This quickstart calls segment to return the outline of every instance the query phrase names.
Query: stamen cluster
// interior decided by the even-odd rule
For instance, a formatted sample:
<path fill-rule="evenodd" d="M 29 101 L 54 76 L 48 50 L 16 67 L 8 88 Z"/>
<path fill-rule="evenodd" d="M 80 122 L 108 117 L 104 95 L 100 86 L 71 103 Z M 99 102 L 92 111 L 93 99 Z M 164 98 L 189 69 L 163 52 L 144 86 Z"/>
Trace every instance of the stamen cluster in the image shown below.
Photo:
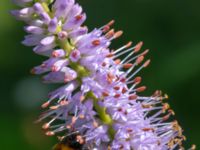
<path fill-rule="evenodd" d="M 123 46 L 115 50 L 110 50 L 109 47 L 112 41 L 122 35 L 123 31 L 116 31 L 110 27 L 114 24 L 113 20 L 101 27 L 89 32 L 86 26 L 82 25 L 86 19 L 86 14 L 82 12 L 82 7 L 73 0 L 15 0 L 15 3 L 22 7 L 22 9 L 12 11 L 12 14 L 18 19 L 23 21 L 28 25 L 23 28 L 29 35 L 25 36 L 25 40 L 22 43 L 27 46 L 34 46 L 33 51 L 40 55 L 47 56 L 48 59 L 38 66 L 34 67 L 31 71 L 34 74 L 44 74 L 43 79 L 43 83 L 60 83 L 62 86 L 49 94 L 48 101 L 43 104 L 42 108 L 47 109 L 38 120 L 39 122 L 47 118 L 51 119 L 42 126 L 48 136 L 52 136 L 58 133 L 65 133 L 58 137 L 61 141 L 70 136 L 75 136 L 78 143 L 84 146 L 82 149 L 99 150 L 104 150 L 108 149 L 113 150 L 172 150 L 178 148 L 182 149 L 182 141 L 186 139 L 182 134 L 182 130 L 177 121 L 167 121 L 170 117 L 174 115 L 174 112 L 167 103 L 163 102 L 169 96 L 163 95 L 161 91 L 157 91 L 149 96 L 141 96 L 141 92 L 145 90 L 146 86 L 140 86 L 142 78 L 137 76 L 138 72 L 149 65 L 150 60 L 144 61 L 145 56 L 150 50 L 145 50 L 140 53 L 143 42 L 140 42 L 134 46 L 129 42 Z"/>

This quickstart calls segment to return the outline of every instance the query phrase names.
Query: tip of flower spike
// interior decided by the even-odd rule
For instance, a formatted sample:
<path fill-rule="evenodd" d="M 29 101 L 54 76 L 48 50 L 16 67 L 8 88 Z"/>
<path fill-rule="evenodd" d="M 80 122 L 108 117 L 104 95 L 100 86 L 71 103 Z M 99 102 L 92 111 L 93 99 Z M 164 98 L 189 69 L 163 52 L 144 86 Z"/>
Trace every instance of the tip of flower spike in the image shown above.
<path fill-rule="evenodd" d="M 140 42 L 135 46 L 134 53 L 136 53 L 140 51 L 142 46 L 143 46 L 143 42 L 142 41 Z"/>

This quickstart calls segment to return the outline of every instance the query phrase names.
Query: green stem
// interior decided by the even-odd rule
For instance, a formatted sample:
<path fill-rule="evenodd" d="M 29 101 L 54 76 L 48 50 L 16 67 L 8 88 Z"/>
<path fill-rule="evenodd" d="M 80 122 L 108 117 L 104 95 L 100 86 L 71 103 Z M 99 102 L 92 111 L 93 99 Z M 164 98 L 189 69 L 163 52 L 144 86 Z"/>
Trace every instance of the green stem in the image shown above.
<path fill-rule="evenodd" d="M 48 4 L 46 2 L 42 2 L 41 4 L 43 7 L 45 11 L 45 12 L 50 13 L 50 10 Z"/>
<path fill-rule="evenodd" d="M 108 132 L 109 130 L 109 134 L 112 139 L 114 138 L 115 132 L 113 128 L 112 129 L 113 121 L 109 114 L 106 113 L 106 108 L 104 107 L 99 106 L 98 101 L 98 100 L 94 94 L 92 94 L 94 93 L 90 91 L 89 93 L 88 91 L 87 97 L 89 97 L 93 99 L 95 109 L 97 112 L 100 118 L 103 122 L 104 123 L 108 125 L 109 127 Z"/>
<path fill-rule="evenodd" d="M 88 70 L 84 67 L 77 63 L 70 62 L 70 64 L 69 64 L 71 68 L 77 72 L 79 78 L 81 79 L 81 78 L 89 76 L 90 74 L 89 70 Z"/>

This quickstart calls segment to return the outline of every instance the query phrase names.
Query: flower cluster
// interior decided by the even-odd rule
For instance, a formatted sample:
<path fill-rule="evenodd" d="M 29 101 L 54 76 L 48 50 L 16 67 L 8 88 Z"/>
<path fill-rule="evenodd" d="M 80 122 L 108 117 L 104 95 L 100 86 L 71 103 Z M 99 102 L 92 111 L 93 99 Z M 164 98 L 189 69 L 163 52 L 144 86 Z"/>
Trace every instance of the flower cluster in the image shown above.
<path fill-rule="evenodd" d="M 12 14 L 18 19 L 27 23 L 24 29 L 30 34 L 26 36 L 22 43 L 27 46 L 34 46 L 33 51 L 38 54 L 46 56 L 49 58 L 38 66 L 34 67 L 31 71 L 34 74 L 45 74 L 43 77 L 43 82 L 48 83 L 58 83 L 63 85 L 49 94 L 48 101 L 43 104 L 42 108 L 48 109 L 39 117 L 38 122 L 50 117 L 48 122 L 43 125 L 46 135 L 51 136 L 61 132 L 63 135 L 58 137 L 61 141 L 71 136 L 75 136 L 76 142 L 82 145 L 82 149 L 97 150 L 162 150 L 172 150 L 178 148 L 182 149 L 182 142 L 185 138 L 182 134 L 182 130 L 177 121 L 166 121 L 175 114 L 168 104 L 162 101 L 167 98 L 167 95 L 163 95 L 161 91 L 157 91 L 150 96 L 141 96 L 141 92 L 145 90 L 146 86 L 138 86 L 141 82 L 142 78 L 137 76 L 138 72 L 149 65 L 150 60 L 144 61 L 145 56 L 149 50 L 145 50 L 141 52 L 142 41 L 132 47 L 132 42 L 129 42 L 123 46 L 115 50 L 110 50 L 109 47 L 112 41 L 122 35 L 123 31 L 116 31 L 110 27 L 114 24 L 114 20 L 101 27 L 89 32 L 86 26 L 82 25 L 86 19 L 86 14 L 82 12 L 82 7 L 73 0 L 14 0 L 16 4 L 22 7 L 22 9 L 12 11 Z"/>

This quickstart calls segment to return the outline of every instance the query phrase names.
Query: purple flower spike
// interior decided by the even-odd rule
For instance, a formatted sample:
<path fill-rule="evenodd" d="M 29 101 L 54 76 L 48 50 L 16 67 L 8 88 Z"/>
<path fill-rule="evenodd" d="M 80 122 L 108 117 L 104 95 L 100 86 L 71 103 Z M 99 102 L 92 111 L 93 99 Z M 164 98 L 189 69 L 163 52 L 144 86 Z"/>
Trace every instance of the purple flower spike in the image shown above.
<path fill-rule="evenodd" d="M 24 21 L 28 24 L 24 29 L 28 34 L 22 43 L 27 46 L 34 46 L 33 51 L 38 54 L 46 56 L 49 58 L 38 66 L 34 67 L 30 72 L 34 74 L 45 74 L 42 79 L 44 83 L 58 83 L 63 85 L 48 95 L 48 101 L 43 104 L 41 108 L 48 109 L 38 119 L 39 122 L 47 118 L 50 120 L 43 125 L 47 135 L 50 136 L 63 133 L 59 139 L 62 143 L 68 139 L 80 149 L 93 150 L 172 150 L 178 149 L 183 150 L 182 143 L 185 138 L 182 134 L 182 130 L 177 121 L 174 121 L 170 118 L 175 114 L 168 104 L 163 101 L 169 97 L 165 94 L 163 95 L 161 91 L 155 91 L 151 96 L 141 96 L 141 93 L 147 88 L 144 86 L 140 86 L 142 79 L 138 74 L 141 70 L 150 64 L 150 60 L 145 60 L 145 56 L 150 50 L 141 51 L 143 42 L 140 42 L 134 46 L 129 42 L 123 46 L 112 51 L 109 47 L 114 39 L 118 38 L 124 33 L 121 31 L 115 31 L 110 27 L 114 24 L 113 20 L 101 27 L 88 32 L 88 28 L 82 25 L 86 19 L 86 14 L 82 11 L 82 7 L 75 3 L 75 0 L 37 0 L 37 2 L 30 0 L 14 0 L 15 3 L 23 8 L 20 10 L 11 11 L 16 18 Z M 195 150 L 194 144 L 190 150 Z"/>

